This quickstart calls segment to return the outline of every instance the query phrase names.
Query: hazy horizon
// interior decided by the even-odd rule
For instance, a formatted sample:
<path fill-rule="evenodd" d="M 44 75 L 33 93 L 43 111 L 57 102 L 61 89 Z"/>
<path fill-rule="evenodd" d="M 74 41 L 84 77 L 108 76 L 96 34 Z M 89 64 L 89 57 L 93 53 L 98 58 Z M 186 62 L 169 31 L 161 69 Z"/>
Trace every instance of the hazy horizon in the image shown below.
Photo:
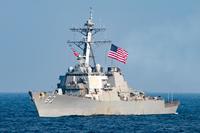
<path fill-rule="evenodd" d="M 122 64 L 114 60 L 114 64 L 122 69 L 126 79 L 131 87 L 147 92 L 155 92 L 194 93 L 200 93 L 200 51 L 200 1 L 196 0 L 189 1 L 185 0 L 181 0 L 173 1 L 174 0 L 162 1 L 158 0 L 152 1 L 143 0 L 139 1 L 133 0 L 121 1 L 117 0 L 103 1 L 87 0 L 83 1 L 79 0 L 71 1 L 61 0 L 57 1 L 49 0 L 40 1 L 34 0 L 19 0 L 15 1 L 3 0 L 0 3 L 0 58 L 0 92 L 26 92 L 30 90 L 42 90 L 49 91 L 55 89 L 58 82 L 59 75 L 65 74 L 69 66 L 73 66 L 76 62 L 72 52 L 66 43 L 69 40 L 81 40 L 81 35 L 70 32 L 68 28 L 77 27 L 82 27 L 89 16 L 89 7 L 93 7 L 93 17 L 97 27 L 101 26 L 107 29 L 104 33 L 100 33 L 96 35 L 96 40 L 111 40 L 113 44 L 126 49 L 129 53 L 127 64 Z M 98 63 L 105 67 L 110 65 L 110 59 L 105 59 L 105 55 L 101 56 L 110 48 L 110 44 L 101 46 L 95 46 L 95 55 Z"/>

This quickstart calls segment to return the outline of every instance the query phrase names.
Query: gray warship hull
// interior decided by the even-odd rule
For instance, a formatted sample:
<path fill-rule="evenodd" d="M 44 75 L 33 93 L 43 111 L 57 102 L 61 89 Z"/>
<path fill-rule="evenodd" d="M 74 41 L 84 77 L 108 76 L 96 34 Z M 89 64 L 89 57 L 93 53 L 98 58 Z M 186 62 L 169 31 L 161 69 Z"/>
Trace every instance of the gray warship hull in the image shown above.
<path fill-rule="evenodd" d="M 178 114 L 176 113 L 179 103 L 180 102 L 175 101 L 167 103 L 163 100 L 149 100 L 127 101 L 97 101 L 89 99 L 83 97 L 79 97 L 64 95 L 58 95 L 46 96 L 41 98 L 39 94 L 40 93 L 32 93 L 30 94 L 32 99 L 35 104 L 38 114 L 41 117 L 56 117 L 74 115 L 82 115 L 86 116 L 91 115 L 142 115 L 163 114 Z"/>

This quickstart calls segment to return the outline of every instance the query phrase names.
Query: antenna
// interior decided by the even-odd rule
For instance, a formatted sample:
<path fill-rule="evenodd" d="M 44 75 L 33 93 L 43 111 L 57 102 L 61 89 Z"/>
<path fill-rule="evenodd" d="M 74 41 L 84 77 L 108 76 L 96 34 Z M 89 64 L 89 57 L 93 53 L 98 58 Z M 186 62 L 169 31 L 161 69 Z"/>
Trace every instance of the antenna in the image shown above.
<path fill-rule="evenodd" d="M 169 98 L 169 91 L 168 94 L 168 103 L 170 101 Z"/>
<path fill-rule="evenodd" d="M 71 28 L 70 30 L 74 32 L 78 32 L 82 34 L 84 38 L 83 40 L 79 41 L 70 41 L 66 42 L 69 44 L 73 44 L 75 45 L 83 51 L 82 54 L 83 52 L 82 58 L 83 56 L 84 64 L 86 64 L 86 66 L 89 66 L 90 64 L 90 60 L 91 58 L 95 67 L 96 65 L 95 57 L 94 55 L 92 47 L 94 44 L 99 45 L 97 44 L 111 43 L 111 41 L 106 40 L 102 40 L 98 41 L 94 40 L 93 36 L 97 33 L 103 31 L 105 31 L 105 28 L 97 28 L 96 29 L 95 24 L 92 19 L 92 7 L 90 7 L 90 16 L 89 18 L 84 25 L 84 27 L 80 28 Z"/>
<path fill-rule="evenodd" d="M 171 102 L 173 102 L 173 91 L 171 94 Z"/>
<path fill-rule="evenodd" d="M 90 7 L 90 18 L 88 19 L 92 20 L 92 7 Z"/>

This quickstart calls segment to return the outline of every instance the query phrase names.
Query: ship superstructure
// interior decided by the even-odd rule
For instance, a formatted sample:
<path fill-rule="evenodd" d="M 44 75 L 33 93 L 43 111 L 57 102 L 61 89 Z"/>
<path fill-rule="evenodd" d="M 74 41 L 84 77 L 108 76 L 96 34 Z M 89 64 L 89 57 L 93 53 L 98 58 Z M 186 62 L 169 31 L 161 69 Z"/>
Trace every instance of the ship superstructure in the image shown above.
<path fill-rule="evenodd" d="M 122 71 L 117 67 L 108 67 L 106 71 L 100 64 L 97 64 L 95 58 L 93 50 L 93 45 L 97 43 L 110 43 L 110 41 L 96 41 L 92 38 L 95 34 L 101 31 L 105 31 L 105 28 L 96 28 L 92 18 L 92 14 L 90 11 L 90 17 L 85 23 L 83 28 L 71 28 L 70 30 L 75 32 L 79 32 L 83 35 L 83 39 L 80 41 L 67 41 L 70 45 L 74 44 L 76 46 L 83 52 L 77 55 L 78 63 L 73 67 L 69 67 L 65 75 L 59 77 L 60 81 L 57 85 L 57 89 L 50 92 L 29 92 L 30 95 L 37 109 L 39 116 L 47 117 L 51 117 L 73 115 L 94 115 L 98 114 L 109 115 L 126 115 L 157 114 L 175 114 L 179 104 L 179 102 L 177 101 L 166 102 L 163 98 L 159 97 L 153 97 L 145 95 L 145 93 L 129 87 L 126 80 L 124 78 Z"/>

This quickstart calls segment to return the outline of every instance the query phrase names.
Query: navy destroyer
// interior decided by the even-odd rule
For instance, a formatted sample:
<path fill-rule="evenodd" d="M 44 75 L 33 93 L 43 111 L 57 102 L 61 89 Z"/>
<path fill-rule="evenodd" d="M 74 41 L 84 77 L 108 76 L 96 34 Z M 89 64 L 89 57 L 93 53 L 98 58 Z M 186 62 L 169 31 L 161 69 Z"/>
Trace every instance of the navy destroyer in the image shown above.
<path fill-rule="evenodd" d="M 104 28 L 96 28 L 92 17 L 92 13 L 90 13 L 90 16 L 82 28 L 72 28 L 69 30 L 81 33 L 84 37 L 84 39 L 80 41 L 68 41 L 69 44 L 77 46 L 82 52 L 81 54 L 77 52 L 73 49 L 75 55 L 78 62 L 74 67 L 69 67 L 65 75 L 59 77 L 60 82 L 57 84 L 57 88 L 50 92 L 43 92 L 45 91 L 35 92 L 29 91 L 29 95 L 34 103 L 38 113 L 40 117 L 54 117 L 74 115 L 139 115 L 162 114 L 176 114 L 177 109 L 179 105 L 179 101 L 165 101 L 162 97 L 158 96 L 155 97 L 146 95 L 145 93 L 132 88 L 128 86 L 127 82 L 124 78 L 122 71 L 117 67 L 108 67 L 106 71 L 101 65 L 96 63 L 93 51 L 93 45 L 100 43 L 112 43 L 109 41 L 94 41 L 93 36 L 97 33 L 106 29 Z M 126 60 L 125 57 L 123 61 L 124 64 Z M 117 47 L 113 45 L 114 49 Z"/>

